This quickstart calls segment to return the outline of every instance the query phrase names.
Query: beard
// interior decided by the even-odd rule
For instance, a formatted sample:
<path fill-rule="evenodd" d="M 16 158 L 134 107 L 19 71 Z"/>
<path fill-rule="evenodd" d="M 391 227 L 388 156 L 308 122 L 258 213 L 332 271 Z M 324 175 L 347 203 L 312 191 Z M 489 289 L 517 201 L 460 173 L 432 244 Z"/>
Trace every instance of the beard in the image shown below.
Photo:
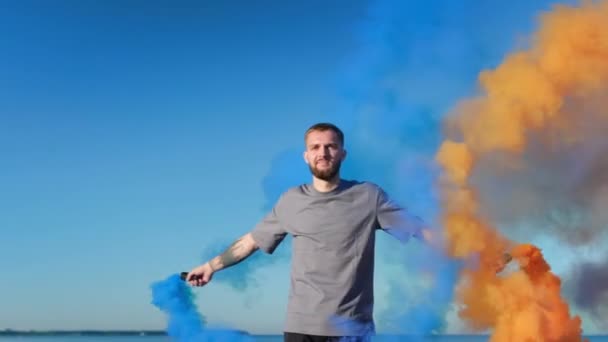
<path fill-rule="evenodd" d="M 332 163 L 330 168 L 322 170 L 318 169 L 315 165 L 316 164 L 309 164 L 309 168 L 311 173 L 317 178 L 326 181 L 331 181 L 339 172 L 341 165 L 341 161 L 336 161 Z"/>

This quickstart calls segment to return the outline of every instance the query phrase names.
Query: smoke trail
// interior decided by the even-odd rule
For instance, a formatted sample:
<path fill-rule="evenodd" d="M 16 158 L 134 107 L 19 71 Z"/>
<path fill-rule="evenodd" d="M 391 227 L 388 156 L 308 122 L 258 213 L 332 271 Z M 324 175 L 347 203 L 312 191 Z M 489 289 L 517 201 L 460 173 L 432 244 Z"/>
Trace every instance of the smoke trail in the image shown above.
<path fill-rule="evenodd" d="M 206 320 L 198 311 L 193 301 L 194 296 L 190 288 L 185 282 L 180 279 L 179 275 L 172 275 L 166 279 L 155 283 L 151 285 L 152 293 L 152 303 L 167 315 L 168 323 L 167 332 L 170 337 L 179 342 L 212 342 L 237 341 L 250 342 L 254 340 L 238 331 L 230 330 L 205 329 Z"/>
<path fill-rule="evenodd" d="M 577 291 L 574 296 L 574 303 L 580 307 L 589 310 L 594 321 L 600 329 L 608 329 L 608 322 L 605 320 L 608 315 L 608 258 L 600 262 L 592 263 L 583 263 L 577 267 L 574 277 Z"/>
<path fill-rule="evenodd" d="M 444 170 L 441 179 L 443 218 L 449 253 L 458 258 L 479 257 L 480 263 L 463 271 L 457 293 L 458 299 L 465 307 L 459 314 L 475 329 L 494 328 L 493 341 L 531 340 L 556 341 L 581 341 L 581 322 L 579 317 L 571 317 L 568 306 L 560 294 L 561 281 L 551 271 L 538 247 L 527 244 L 517 245 L 511 250 L 522 269 L 500 278 L 494 275 L 495 262 L 512 243 L 497 231 L 490 218 L 515 215 L 546 199 L 545 195 L 565 195 L 569 198 L 551 198 L 532 209 L 551 209 L 560 214 L 570 207 L 557 221 L 564 224 L 555 228 L 581 245 L 600 232 L 602 218 L 601 213 L 591 214 L 595 203 L 603 203 L 603 195 L 596 185 L 604 182 L 603 162 L 598 162 L 592 157 L 604 150 L 600 133 L 608 121 L 605 98 L 608 82 L 608 1 L 586 2 L 580 7 L 558 6 L 542 16 L 540 29 L 533 39 L 529 50 L 511 54 L 496 70 L 484 72 L 479 76 L 483 94 L 461 103 L 447 123 L 447 137 L 437 154 L 437 160 Z M 523 193 L 536 195 L 512 212 L 501 206 L 501 199 L 488 206 L 491 183 L 500 184 L 505 174 L 520 179 L 530 177 L 544 185 L 553 178 L 564 182 L 564 189 L 555 191 L 533 191 L 539 187 L 524 188 Z M 586 233 L 567 231 L 573 226 L 587 226 Z M 486 186 L 486 196 L 481 203 L 480 184 Z M 577 161 L 576 167 L 567 162 Z M 600 224 L 594 228 L 594 221 Z"/>

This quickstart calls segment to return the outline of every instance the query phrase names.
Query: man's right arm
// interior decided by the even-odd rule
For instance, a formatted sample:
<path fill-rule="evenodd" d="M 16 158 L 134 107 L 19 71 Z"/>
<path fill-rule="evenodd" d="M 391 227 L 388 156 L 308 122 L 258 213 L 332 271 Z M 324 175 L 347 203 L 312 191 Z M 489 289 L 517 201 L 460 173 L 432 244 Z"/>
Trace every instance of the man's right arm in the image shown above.
<path fill-rule="evenodd" d="M 237 240 L 221 254 L 210 260 L 209 263 L 213 270 L 216 271 L 232 266 L 237 264 L 249 256 L 258 249 L 257 245 L 250 232 L 248 233 Z"/>
<path fill-rule="evenodd" d="M 204 264 L 195 268 L 188 273 L 186 280 L 193 286 L 204 286 L 210 281 L 214 272 L 230 267 L 237 264 L 245 259 L 253 253 L 259 248 L 252 236 L 251 233 L 247 233 L 233 243 L 221 254 L 213 258 Z"/>

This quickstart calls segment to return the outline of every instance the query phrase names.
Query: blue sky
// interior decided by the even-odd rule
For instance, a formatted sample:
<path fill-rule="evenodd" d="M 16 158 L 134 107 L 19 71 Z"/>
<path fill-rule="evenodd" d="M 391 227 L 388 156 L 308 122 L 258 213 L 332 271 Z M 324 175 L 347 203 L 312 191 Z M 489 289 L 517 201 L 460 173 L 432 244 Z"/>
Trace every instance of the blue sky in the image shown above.
<path fill-rule="evenodd" d="M 525 44 L 525 37 L 535 29 L 537 13 L 550 7 L 550 1 L 481 1 L 334 1 L 285 2 L 281 1 L 71 1 L 0 1 L 0 206 L 0 268 L 5 272 L 0 283 L 0 329 L 164 329 L 164 315 L 150 304 L 150 284 L 181 270 L 187 270 L 253 227 L 280 193 L 288 187 L 309 180 L 301 155 L 303 130 L 317 121 L 336 121 L 346 132 L 349 157 L 344 166 L 344 177 L 374 180 L 411 208 L 432 221 L 436 206 L 432 190 L 433 170 L 429 162 L 440 138 L 440 119 L 458 99 L 474 92 L 477 72 L 497 65 L 506 53 Z M 217 283 L 196 291 L 199 309 L 212 323 L 262 333 L 280 332 L 288 292 L 288 243 L 274 256 L 258 255 L 251 263 L 218 275 Z M 395 279 L 413 285 L 419 275 L 390 258 L 394 242 L 381 236 L 377 265 L 378 313 L 391 312 Z M 400 249 L 399 256 L 423 255 L 414 242 Z"/>

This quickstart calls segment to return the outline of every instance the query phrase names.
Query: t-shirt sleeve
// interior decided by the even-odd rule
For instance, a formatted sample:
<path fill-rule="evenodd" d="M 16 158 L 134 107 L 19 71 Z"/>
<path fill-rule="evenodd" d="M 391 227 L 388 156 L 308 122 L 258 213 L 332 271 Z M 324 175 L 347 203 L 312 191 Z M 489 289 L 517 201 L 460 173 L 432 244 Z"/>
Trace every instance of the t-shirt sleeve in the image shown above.
<path fill-rule="evenodd" d="M 277 247 L 287 234 L 281 223 L 279 212 L 279 202 L 273 207 L 273 208 L 254 228 L 251 232 L 253 238 L 260 249 L 267 253 L 272 254 Z"/>
<path fill-rule="evenodd" d="M 378 188 L 376 212 L 377 219 L 380 229 L 381 229 L 403 242 L 407 242 L 412 236 L 419 239 L 422 239 L 422 230 L 425 226 L 424 222 L 417 216 L 413 215 L 405 208 L 401 206 L 387 195 L 384 190 Z"/>

